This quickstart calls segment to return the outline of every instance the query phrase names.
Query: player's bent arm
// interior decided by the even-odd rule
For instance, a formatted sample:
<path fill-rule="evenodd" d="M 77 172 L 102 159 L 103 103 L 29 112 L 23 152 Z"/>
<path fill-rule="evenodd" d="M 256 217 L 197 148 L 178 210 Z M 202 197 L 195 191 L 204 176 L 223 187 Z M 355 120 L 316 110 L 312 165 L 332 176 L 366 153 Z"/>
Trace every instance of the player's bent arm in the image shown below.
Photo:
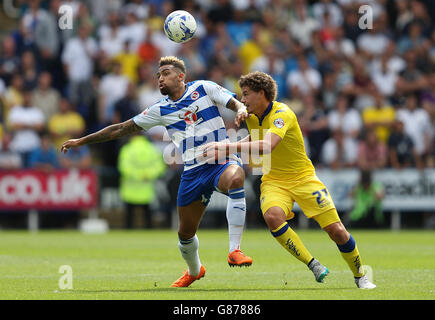
<path fill-rule="evenodd" d="M 226 107 L 231 110 L 235 112 L 242 111 L 246 111 L 246 109 L 245 105 L 236 99 L 235 98 L 231 98 L 227 103 Z"/>
<path fill-rule="evenodd" d="M 231 98 L 228 102 L 226 106 L 229 109 L 236 112 L 235 123 L 239 127 L 242 120 L 243 121 L 247 119 L 249 115 L 248 116 L 247 110 L 245 105 L 236 99 L 235 98 Z"/>
<path fill-rule="evenodd" d="M 131 119 L 124 122 L 108 126 L 96 132 L 83 137 L 78 139 L 73 139 L 66 141 L 62 146 L 60 151 L 65 152 L 71 147 L 78 147 L 83 145 L 99 143 L 108 141 L 120 138 L 124 136 L 132 134 L 138 132 L 142 130 L 142 128 L 135 124 L 135 122 Z"/>

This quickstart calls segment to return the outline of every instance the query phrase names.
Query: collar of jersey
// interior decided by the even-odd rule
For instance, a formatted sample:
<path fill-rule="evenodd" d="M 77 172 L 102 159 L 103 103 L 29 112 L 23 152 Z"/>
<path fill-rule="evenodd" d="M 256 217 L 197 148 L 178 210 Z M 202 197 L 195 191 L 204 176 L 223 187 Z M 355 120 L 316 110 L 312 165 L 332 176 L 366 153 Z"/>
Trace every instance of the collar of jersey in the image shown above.
<path fill-rule="evenodd" d="M 259 123 L 260 127 L 262 124 L 262 122 L 267 115 L 269 114 L 272 109 L 273 105 L 273 100 L 268 106 L 261 117 L 260 116 Z"/>
<path fill-rule="evenodd" d="M 188 84 L 190 83 L 186 84 L 186 88 L 184 92 L 180 98 L 174 101 L 169 98 L 169 95 L 167 99 L 169 101 L 167 102 L 175 103 L 179 102 L 182 98 L 183 99 L 186 94 L 186 93 L 188 90 L 190 85 Z"/>

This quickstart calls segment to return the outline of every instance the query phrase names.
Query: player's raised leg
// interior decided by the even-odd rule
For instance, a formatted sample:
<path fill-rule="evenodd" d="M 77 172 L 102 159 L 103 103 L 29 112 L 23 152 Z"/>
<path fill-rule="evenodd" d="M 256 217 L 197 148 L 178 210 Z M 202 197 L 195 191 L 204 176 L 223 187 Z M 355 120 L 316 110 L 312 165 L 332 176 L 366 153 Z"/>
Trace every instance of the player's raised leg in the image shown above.
<path fill-rule="evenodd" d="M 177 280 L 170 286 L 175 287 L 187 287 L 194 281 L 204 277 L 205 273 L 205 268 L 201 264 L 198 251 L 199 245 L 199 241 L 196 233 L 203 214 L 205 210 L 205 206 L 200 201 L 196 201 L 184 207 L 178 207 L 179 223 L 178 233 L 179 241 L 179 248 L 182 256 L 188 266 L 188 270 Z"/>
<path fill-rule="evenodd" d="M 244 185 L 244 179 L 245 177 L 243 169 L 238 165 L 229 165 L 221 175 L 219 178 L 218 185 L 219 190 L 228 194 L 228 199 L 226 213 L 228 223 L 229 241 L 229 247 L 228 264 L 231 266 L 250 266 L 254 260 L 251 257 L 247 256 L 240 250 L 241 240 L 245 223 L 246 215 L 246 203 Z"/>
<path fill-rule="evenodd" d="M 286 220 L 287 216 L 283 209 L 277 206 L 269 207 L 264 214 L 265 221 L 275 239 L 290 253 L 296 258 L 308 266 L 308 267 L 313 273 L 317 282 L 322 282 L 329 272 L 327 268 L 320 264 L 308 251 L 299 237 L 290 227 Z"/>
<path fill-rule="evenodd" d="M 331 239 L 336 243 L 339 250 L 342 256 L 349 266 L 354 276 L 355 282 L 358 288 L 365 289 L 373 289 L 377 286 L 369 281 L 364 272 L 362 263 L 359 251 L 355 240 L 349 232 L 345 228 L 341 221 L 338 222 L 335 222 L 324 227 L 323 228 L 328 234 Z"/>

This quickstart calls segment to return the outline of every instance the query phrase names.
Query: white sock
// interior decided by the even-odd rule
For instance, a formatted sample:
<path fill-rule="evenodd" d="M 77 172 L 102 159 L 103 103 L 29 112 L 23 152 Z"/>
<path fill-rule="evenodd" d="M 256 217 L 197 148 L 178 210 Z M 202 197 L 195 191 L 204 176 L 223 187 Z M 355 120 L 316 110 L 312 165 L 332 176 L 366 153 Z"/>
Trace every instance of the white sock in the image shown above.
<path fill-rule="evenodd" d="M 226 215 L 228 223 L 229 239 L 229 251 L 230 253 L 237 249 L 240 249 L 240 245 L 244 226 L 245 222 L 246 212 L 246 202 L 245 198 L 244 187 L 240 188 L 229 190 L 229 196 L 228 200 L 227 205 Z"/>
<path fill-rule="evenodd" d="M 189 275 L 196 276 L 200 273 L 201 264 L 198 252 L 199 245 L 199 241 L 196 233 L 195 236 L 187 240 L 183 240 L 179 239 L 179 248 L 182 256 L 188 265 L 188 269 Z"/>

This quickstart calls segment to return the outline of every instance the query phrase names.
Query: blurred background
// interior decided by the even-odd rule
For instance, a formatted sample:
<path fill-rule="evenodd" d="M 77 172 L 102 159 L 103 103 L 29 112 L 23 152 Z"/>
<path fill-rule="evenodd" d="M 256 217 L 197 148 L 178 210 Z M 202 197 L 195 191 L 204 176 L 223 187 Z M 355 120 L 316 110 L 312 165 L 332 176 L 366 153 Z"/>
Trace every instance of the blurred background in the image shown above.
<path fill-rule="evenodd" d="M 418 0 L 215 0 L 160 1 L 156 0 L 28 0 L 3 0 L 0 10 L 0 229 L 80 228 L 84 219 L 101 219 L 111 228 L 175 228 L 177 221 L 175 209 L 178 185 L 183 166 L 179 164 L 179 156 L 169 140 L 164 127 L 156 127 L 143 134 L 120 140 L 79 148 L 61 156 L 59 149 L 63 141 L 94 132 L 108 125 L 127 120 L 162 98 L 155 77 L 160 56 L 174 55 L 184 60 L 188 70 L 188 81 L 207 78 L 240 95 L 237 82 L 240 75 L 257 69 L 271 74 L 278 83 L 278 100 L 288 104 L 297 115 L 305 140 L 307 152 L 316 168 L 318 175 L 329 189 L 341 217 L 346 225 L 355 228 L 435 228 L 435 2 Z M 163 32 L 164 19 L 171 11 L 185 9 L 195 17 L 198 27 L 194 38 L 185 44 L 172 43 Z M 259 205 L 259 186 L 261 177 L 246 163 L 247 228 L 265 228 Z M 226 228 L 226 197 L 215 193 L 201 224 L 205 228 Z M 234 128 L 232 111 L 220 110 L 234 140 L 243 129 Z M 291 222 L 302 228 L 317 227 L 300 213 Z M 68 21 L 65 14 L 71 14 L 72 20 Z"/>

